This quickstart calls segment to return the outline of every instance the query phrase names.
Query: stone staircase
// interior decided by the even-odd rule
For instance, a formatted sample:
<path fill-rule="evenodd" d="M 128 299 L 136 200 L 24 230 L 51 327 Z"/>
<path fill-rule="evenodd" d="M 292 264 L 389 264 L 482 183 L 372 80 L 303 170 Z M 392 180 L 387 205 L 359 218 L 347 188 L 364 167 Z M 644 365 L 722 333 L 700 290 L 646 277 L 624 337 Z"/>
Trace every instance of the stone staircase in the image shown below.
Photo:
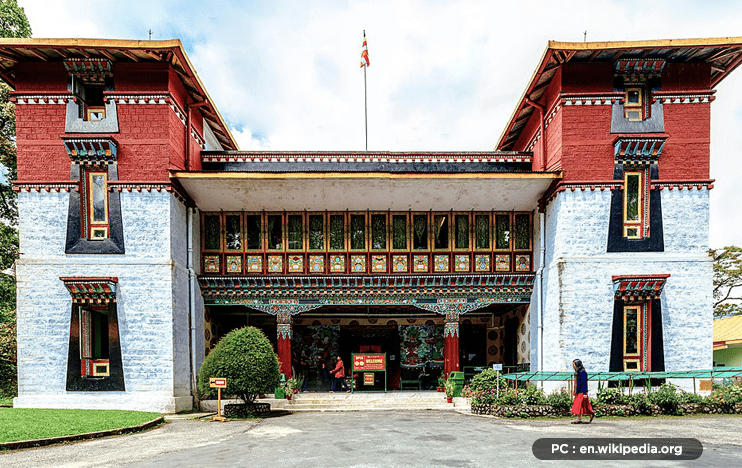
<path fill-rule="evenodd" d="M 454 398 L 452 403 L 446 403 L 445 394 L 432 391 L 390 391 L 386 393 L 368 393 L 364 392 L 352 393 L 305 392 L 292 395 L 292 400 L 269 398 L 262 398 L 255 401 L 271 404 L 271 410 L 283 410 L 291 412 L 304 412 L 308 411 L 319 412 L 342 411 L 418 411 L 425 410 L 469 412 L 470 406 L 465 398 Z M 216 401 L 202 401 L 202 410 L 216 411 Z M 222 400 L 223 404 L 238 402 L 231 400 Z"/>

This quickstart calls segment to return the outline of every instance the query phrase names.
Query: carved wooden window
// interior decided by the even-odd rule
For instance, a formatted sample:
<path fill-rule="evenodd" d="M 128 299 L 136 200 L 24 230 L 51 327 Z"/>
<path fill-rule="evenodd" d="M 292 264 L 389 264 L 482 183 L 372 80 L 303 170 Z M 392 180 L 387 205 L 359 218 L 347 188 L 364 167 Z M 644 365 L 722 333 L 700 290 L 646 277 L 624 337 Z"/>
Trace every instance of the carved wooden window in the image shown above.
<path fill-rule="evenodd" d="M 649 302 L 625 305 L 623 316 L 624 323 L 623 352 L 624 371 L 642 371 L 647 370 L 649 343 Z"/>
<path fill-rule="evenodd" d="M 499 272 L 532 272 L 532 214 L 520 212 L 367 212 L 229 213 L 202 213 L 202 271 L 206 274 L 379 274 L 410 273 L 417 274 Z"/>
<path fill-rule="evenodd" d="M 629 87 L 625 89 L 624 108 L 624 116 L 630 121 L 643 121 L 646 117 L 645 106 L 646 92 L 644 87 L 639 86 L 637 87 Z"/>
<path fill-rule="evenodd" d="M 408 214 L 392 214 L 392 250 L 405 251 L 409 249 L 408 240 L 409 236 L 408 231 Z"/>
<path fill-rule="evenodd" d="M 449 236 L 450 232 L 449 214 L 434 214 L 433 219 L 434 249 L 439 250 L 449 250 Z"/>
<path fill-rule="evenodd" d="M 79 325 L 81 373 L 82 377 L 105 377 L 109 375 L 109 346 L 108 315 L 107 310 L 84 309 L 80 307 L 79 312 Z"/>
<path fill-rule="evenodd" d="M 83 173 L 83 208 L 85 221 L 83 224 L 84 232 L 84 236 L 91 240 L 106 240 L 109 236 L 109 224 L 108 181 L 106 169 L 94 169 L 85 167 L 82 171 Z"/>
<path fill-rule="evenodd" d="M 648 199 L 648 183 L 646 170 L 626 170 L 624 174 L 623 215 L 623 231 L 624 237 L 631 239 L 643 239 L 648 233 L 648 216 L 649 212 Z"/>

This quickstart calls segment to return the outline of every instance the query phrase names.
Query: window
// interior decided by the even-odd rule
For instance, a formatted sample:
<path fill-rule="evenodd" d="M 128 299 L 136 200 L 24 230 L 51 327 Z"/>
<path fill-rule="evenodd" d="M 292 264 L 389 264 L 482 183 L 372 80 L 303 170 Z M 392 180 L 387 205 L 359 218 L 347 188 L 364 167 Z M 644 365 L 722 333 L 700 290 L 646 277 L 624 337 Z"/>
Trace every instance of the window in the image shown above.
<path fill-rule="evenodd" d="M 386 241 L 387 237 L 386 218 L 386 214 L 371 214 L 371 249 L 376 250 L 385 250 L 387 247 Z"/>
<path fill-rule="evenodd" d="M 329 246 L 330 250 L 345 250 L 345 216 L 341 214 L 331 214 L 329 217 L 330 220 L 329 225 Z"/>
<path fill-rule="evenodd" d="M 226 250 L 233 251 L 241 251 L 242 245 L 241 215 L 237 214 L 238 215 L 226 215 Z"/>
<path fill-rule="evenodd" d="M 262 247 L 261 242 L 262 222 L 262 218 L 260 214 L 251 214 L 245 216 L 246 222 L 246 250 L 260 250 Z"/>
<path fill-rule="evenodd" d="M 413 250 L 428 250 L 428 233 L 427 214 L 415 214 L 413 217 Z"/>
<path fill-rule="evenodd" d="M 320 250 L 324 249 L 324 216 L 321 214 L 313 214 L 308 216 L 308 229 L 309 227 L 308 246 L 309 250 Z"/>
<path fill-rule="evenodd" d="M 456 214 L 455 217 L 455 249 L 469 249 L 469 214 Z"/>
<path fill-rule="evenodd" d="M 72 89 L 78 103 L 79 113 L 79 118 L 88 121 L 99 121 L 105 119 L 106 113 L 104 97 L 105 83 L 87 83 L 72 75 Z"/>
<path fill-rule="evenodd" d="M 527 212 L 389 212 L 324 212 L 202 213 L 202 271 L 207 274 L 278 274 L 415 273 L 532 272 L 532 214 Z"/>
<path fill-rule="evenodd" d="M 648 233 L 648 191 L 647 170 L 627 170 L 624 174 L 623 217 L 623 236 L 629 239 L 643 239 Z"/>
<path fill-rule="evenodd" d="M 109 219 L 108 194 L 107 171 L 98 169 L 83 168 L 83 191 L 84 197 L 83 210 L 85 214 L 84 233 L 83 237 L 87 237 L 90 240 L 106 240 L 109 236 Z"/>
<path fill-rule="evenodd" d="M 434 231 L 434 249 L 449 249 L 449 216 L 445 214 L 442 215 L 434 215 L 433 217 L 434 225 L 433 223 Z"/>
<path fill-rule="evenodd" d="M 107 310 L 101 310 L 79 309 L 79 324 L 81 376 L 86 377 L 105 377 L 109 376 L 109 350 L 108 315 Z"/>
<path fill-rule="evenodd" d="M 646 365 L 648 353 L 648 307 L 646 302 L 642 304 L 633 304 L 624 306 L 624 312 L 623 316 L 624 322 L 623 353 L 624 371 L 637 371 L 648 370 Z"/>
<path fill-rule="evenodd" d="M 624 116 L 630 121 L 641 121 L 645 119 L 645 87 L 630 87 L 625 89 L 624 108 Z"/>
<path fill-rule="evenodd" d="M 392 216 L 392 248 L 395 250 L 408 250 L 407 237 L 408 237 L 407 230 L 407 214 L 400 215 L 396 214 Z"/>

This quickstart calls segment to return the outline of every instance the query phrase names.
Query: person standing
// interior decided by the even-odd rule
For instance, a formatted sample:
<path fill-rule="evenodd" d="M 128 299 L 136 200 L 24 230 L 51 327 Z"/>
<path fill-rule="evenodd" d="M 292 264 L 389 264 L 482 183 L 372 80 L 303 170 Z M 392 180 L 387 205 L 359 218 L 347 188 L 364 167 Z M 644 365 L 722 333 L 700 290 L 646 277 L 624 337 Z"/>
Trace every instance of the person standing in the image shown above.
<path fill-rule="evenodd" d="M 587 424 L 591 423 L 594 417 L 594 412 L 587 394 L 588 392 L 588 378 L 587 373 L 580 359 L 575 359 L 573 362 L 573 368 L 575 372 L 575 396 L 571 412 L 577 416 L 577 420 L 571 422 L 573 424 Z M 585 414 L 590 416 L 589 422 L 583 422 L 581 418 Z"/>
<path fill-rule="evenodd" d="M 334 379 L 332 390 L 329 392 L 333 392 L 341 385 L 346 389 L 346 393 L 350 393 L 350 389 L 348 387 L 344 379 L 345 375 L 345 371 L 344 364 L 340 356 L 337 356 L 337 362 L 335 368 L 331 372 L 335 380 Z"/>

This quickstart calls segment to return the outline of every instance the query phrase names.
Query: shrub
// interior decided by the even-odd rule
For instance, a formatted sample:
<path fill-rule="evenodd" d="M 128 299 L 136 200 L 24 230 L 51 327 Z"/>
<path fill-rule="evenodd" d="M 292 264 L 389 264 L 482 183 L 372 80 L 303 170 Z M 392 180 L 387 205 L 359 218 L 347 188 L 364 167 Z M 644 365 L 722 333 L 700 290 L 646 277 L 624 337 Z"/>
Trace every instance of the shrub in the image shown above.
<path fill-rule="evenodd" d="M 649 395 L 649 400 L 656 405 L 666 414 L 678 414 L 678 406 L 680 402 L 680 398 L 677 392 L 677 388 L 675 385 L 667 383 L 663 383 L 658 390 Z"/>
<path fill-rule="evenodd" d="M 626 396 L 621 389 L 617 388 L 607 388 L 600 388 L 597 394 L 596 402 L 600 404 L 611 405 L 621 405 L 626 404 L 627 400 Z"/>
<path fill-rule="evenodd" d="M 472 398 L 474 395 L 470 385 L 466 385 L 462 388 L 461 393 L 461 397 L 468 398 Z"/>
<path fill-rule="evenodd" d="M 678 395 L 679 404 L 704 404 L 704 399 L 701 395 L 694 393 L 684 392 L 680 392 Z"/>
<path fill-rule="evenodd" d="M 530 405 L 542 405 L 546 404 L 546 396 L 542 389 L 541 389 L 535 385 L 528 385 L 522 393 L 525 404 Z"/>
<path fill-rule="evenodd" d="M 561 391 L 556 391 L 550 394 L 546 398 L 546 403 L 557 409 L 567 409 L 571 408 L 572 404 L 572 396 L 566 390 L 562 389 Z"/>
<path fill-rule="evenodd" d="M 497 372 L 493 369 L 486 369 L 473 377 L 471 383 L 471 388 L 473 392 L 483 391 L 497 388 Z M 500 390 L 502 391 L 507 388 L 507 382 L 500 374 L 499 381 Z"/>
<path fill-rule="evenodd" d="M 500 393 L 500 404 L 507 406 L 521 406 L 526 404 L 526 399 L 523 392 L 517 389 L 508 389 Z"/>
<path fill-rule="evenodd" d="M 720 386 L 713 390 L 708 398 L 708 402 L 719 405 L 725 412 L 732 412 L 734 407 L 735 403 L 742 403 L 742 386 L 735 384 Z"/>
<path fill-rule="evenodd" d="M 637 393 L 632 395 L 627 398 L 627 403 L 632 406 L 637 413 L 644 414 L 650 414 L 653 406 L 646 394 L 642 393 Z"/>
<path fill-rule="evenodd" d="M 222 377 L 227 379 L 227 387 L 225 393 L 238 396 L 246 403 L 252 403 L 259 393 L 270 393 L 279 383 L 280 375 L 277 357 L 269 341 L 261 331 L 253 327 L 245 327 L 231 332 L 222 338 L 206 358 L 198 374 L 198 389 L 202 396 L 216 395 L 216 389 L 209 388 L 209 378 L 214 377 Z"/>

